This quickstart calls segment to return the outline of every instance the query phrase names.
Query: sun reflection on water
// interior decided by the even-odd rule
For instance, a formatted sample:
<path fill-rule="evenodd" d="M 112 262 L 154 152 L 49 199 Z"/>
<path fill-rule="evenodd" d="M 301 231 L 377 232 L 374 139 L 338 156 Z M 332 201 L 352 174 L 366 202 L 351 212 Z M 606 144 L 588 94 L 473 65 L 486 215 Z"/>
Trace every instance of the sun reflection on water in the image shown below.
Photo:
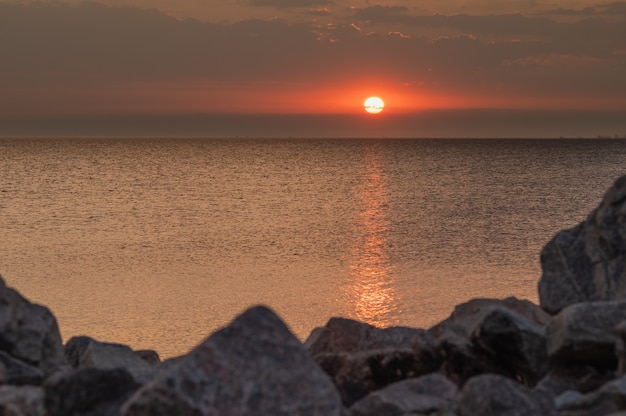
<path fill-rule="evenodd" d="M 390 326 L 398 323 L 398 301 L 392 274 L 394 268 L 388 252 L 389 246 L 388 239 L 389 223 L 388 219 L 389 209 L 389 191 L 387 185 L 382 156 L 382 148 L 374 147 L 369 149 L 365 157 L 365 168 L 359 194 L 359 202 L 360 210 L 356 225 L 357 235 L 351 251 L 351 260 L 349 270 L 349 278 L 345 288 L 346 293 L 350 301 L 351 309 L 348 315 L 355 319 L 380 327 Z"/>

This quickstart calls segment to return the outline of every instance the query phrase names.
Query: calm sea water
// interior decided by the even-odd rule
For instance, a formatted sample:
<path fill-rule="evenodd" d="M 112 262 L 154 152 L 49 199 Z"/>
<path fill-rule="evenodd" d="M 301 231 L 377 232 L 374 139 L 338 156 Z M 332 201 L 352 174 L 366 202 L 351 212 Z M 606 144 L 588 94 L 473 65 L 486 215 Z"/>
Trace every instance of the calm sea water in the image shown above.
<path fill-rule="evenodd" d="M 104 341 L 127 343 L 135 348 L 155 348 L 165 357 L 182 354 L 251 305 L 266 304 L 275 309 L 301 339 L 332 316 L 350 317 L 381 326 L 398 325 L 428 327 L 449 315 L 455 305 L 474 297 L 516 296 L 537 302 L 536 284 L 540 276 L 539 251 L 559 229 L 571 227 L 586 217 L 615 179 L 626 172 L 626 141 L 612 140 L 251 140 L 121 139 L 0 139 L 0 272 L 8 283 L 32 300 L 48 306 L 58 318 L 63 338 L 85 334 Z"/>

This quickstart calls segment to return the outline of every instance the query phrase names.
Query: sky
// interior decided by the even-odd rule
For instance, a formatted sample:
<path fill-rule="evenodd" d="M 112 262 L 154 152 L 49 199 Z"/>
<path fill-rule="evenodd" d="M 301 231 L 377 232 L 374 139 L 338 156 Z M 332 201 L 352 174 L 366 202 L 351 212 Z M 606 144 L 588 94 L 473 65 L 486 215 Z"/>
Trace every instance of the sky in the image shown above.
<path fill-rule="evenodd" d="M 378 135 L 479 135 L 483 134 L 540 135 L 625 135 L 626 127 L 626 1 L 558 0 L 420 0 L 168 0 L 34 1 L 0 0 L 0 135 L 44 134 L 46 130 L 63 132 L 69 126 L 83 125 L 75 134 L 88 134 L 90 126 L 127 125 L 138 131 L 158 120 L 175 120 L 169 127 L 206 115 L 198 130 L 210 133 L 210 125 L 221 126 L 213 134 L 254 134 L 261 125 L 272 135 L 272 123 L 289 122 L 295 128 L 279 130 L 285 135 L 306 135 L 306 128 L 317 126 L 321 135 L 357 135 L 372 131 Z M 364 115 L 362 102 L 372 94 L 385 99 L 385 110 L 377 116 Z M 322 117 L 329 129 L 319 130 Z M 488 125 L 502 125 L 502 133 Z M 343 123 L 331 120 L 344 114 Z M 437 131 L 434 120 L 441 120 Z"/>

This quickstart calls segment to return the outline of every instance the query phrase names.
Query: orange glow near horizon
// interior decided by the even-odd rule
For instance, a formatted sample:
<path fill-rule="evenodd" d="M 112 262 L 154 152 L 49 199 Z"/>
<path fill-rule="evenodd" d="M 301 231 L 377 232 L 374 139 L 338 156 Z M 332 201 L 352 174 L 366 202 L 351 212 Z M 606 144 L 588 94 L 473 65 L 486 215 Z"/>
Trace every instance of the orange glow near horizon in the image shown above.
<path fill-rule="evenodd" d="M 439 91 L 417 90 L 391 83 L 376 85 L 370 83 L 339 85 L 330 85 L 320 88 L 314 85 L 268 84 L 243 85 L 233 84 L 219 84 L 197 81 L 196 82 L 140 83 L 113 85 L 106 88 L 49 88 L 38 90 L 9 89 L 6 93 L 12 104 L 11 108 L 0 108 L 7 115 L 19 113 L 57 115 L 62 114 L 85 115 L 115 114 L 124 115 L 228 113 L 235 114 L 363 114 L 363 97 L 372 96 L 385 97 L 385 113 L 391 115 L 412 113 L 426 110 L 471 109 L 572 110 L 626 110 L 626 97 L 596 97 L 536 96 L 471 95 L 461 92 L 446 94 Z M 51 105 L 61 102 L 65 105 Z"/>

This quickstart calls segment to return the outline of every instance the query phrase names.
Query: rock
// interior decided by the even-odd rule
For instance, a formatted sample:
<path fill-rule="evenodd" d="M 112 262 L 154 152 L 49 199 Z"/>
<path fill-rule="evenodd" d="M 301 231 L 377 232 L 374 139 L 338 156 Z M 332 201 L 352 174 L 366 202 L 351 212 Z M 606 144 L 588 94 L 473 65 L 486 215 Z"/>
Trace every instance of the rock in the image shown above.
<path fill-rule="evenodd" d="M 45 394 L 45 406 L 50 416 L 115 416 L 120 415 L 120 407 L 140 386 L 128 371 L 120 368 L 113 369 L 81 368 L 64 372 L 59 372 L 48 378 L 44 384 Z"/>
<path fill-rule="evenodd" d="M 256 307 L 248 310 L 238 317 L 228 326 L 212 335 L 186 356 L 182 361 L 156 376 L 154 380 L 145 385 L 130 398 L 123 407 L 123 416 L 159 415 L 215 415 L 219 414 L 238 415 L 311 415 L 340 416 L 342 412 L 340 397 L 329 378 L 311 359 L 307 351 L 276 315 L 266 307 Z"/>
<path fill-rule="evenodd" d="M 14 385 L 39 385 L 43 382 L 44 376 L 43 371 L 36 367 L 27 364 L 17 359 L 12 357 L 3 351 L 0 351 L 0 362 L 3 365 L 4 371 L 3 383 Z"/>
<path fill-rule="evenodd" d="M 417 378 L 401 381 L 374 392 L 354 404 L 350 409 L 351 416 L 398 416 L 406 414 L 430 414 L 437 412 L 449 402 L 457 393 L 457 387 L 443 375 L 436 373 Z"/>
<path fill-rule="evenodd" d="M 47 416 L 44 406 L 44 392 L 42 388 L 33 386 L 0 386 L 0 414 L 4 416 Z"/>
<path fill-rule="evenodd" d="M 496 374 L 484 374 L 472 378 L 466 383 L 457 398 L 455 412 L 460 416 L 533 416 L 549 414 L 549 409 L 543 408 L 541 402 L 534 397 L 530 390 L 511 379 Z"/>
<path fill-rule="evenodd" d="M 130 348 L 124 345 L 111 343 L 103 343 L 88 337 L 74 337 L 69 340 L 65 347 L 65 355 L 73 367 L 78 368 L 83 368 L 90 367 L 102 369 L 106 369 L 123 368 L 131 373 L 138 382 L 142 383 L 150 379 L 154 373 L 153 367 L 149 364 Z"/>
<path fill-rule="evenodd" d="M 552 319 L 547 329 L 548 343 L 548 354 L 553 362 L 560 364 L 589 364 L 597 366 L 615 368 L 617 363 L 614 350 L 617 339 L 616 325 L 626 319 L 626 301 L 600 301 L 576 304 L 567 307 Z"/>
<path fill-rule="evenodd" d="M 617 411 L 626 409 L 626 377 L 622 377 L 605 384 L 597 390 L 586 394 L 582 394 L 576 391 L 567 391 L 554 399 L 556 410 L 563 411 L 578 412 L 581 414 L 606 415 Z"/>
<path fill-rule="evenodd" d="M 161 363 L 161 360 L 159 355 L 156 351 L 152 350 L 137 350 L 135 351 L 134 351 L 136 355 L 147 363 L 152 366 L 155 366 Z"/>
<path fill-rule="evenodd" d="M 423 362 L 413 349 L 396 349 L 380 349 L 370 350 L 354 353 L 338 353 L 318 354 L 314 359 L 320 366 L 332 379 L 341 396 L 344 405 L 349 406 L 369 393 L 399 381 L 420 376 L 437 370 L 439 362 L 434 360 Z"/>
<path fill-rule="evenodd" d="M 576 391 L 582 393 L 587 393 L 596 390 L 608 382 L 614 379 L 614 371 L 600 371 L 594 367 L 581 365 L 568 365 L 568 366 L 552 368 L 549 372 L 532 390 L 533 395 L 548 407 L 554 407 L 554 399 L 567 391 Z"/>
<path fill-rule="evenodd" d="M 539 307 L 528 301 L 511 297 L 503 300 L 493 299 L 475 299 L 457 306 L 451 316 L 428 331 L 434 337 L 443 356 L 442 371 L 460 387 L 470 378 L 483 373 L 493 373 L 505 375 L 512 378 L 525 380 L 530 386 L 541 377 L 545 370 L 542 364 L 541 349 L 543 327 L 550 321 L 550 316 Z M 515 362 L 509 360 L 510 355 L 515 358 Z M 500 336 L 504 337 L 500 345 Z"/>
<path fill-rule="evenodd" d="M 383 329 L 349 319 L 331 318 L 325 327 L 315 329 L 305 343 L 312 357 L 333 380 L 341 395 L 344 405 L 349 406 L 369 393 L 398 381 L 415 377 L 435 371 L 439 368 L 441 360 L 432 337 L 425 330 L 400 327 L 394 327 Z"/>
<path fill-rule="evenodd" d="M 522 316 L 531 323 L 540 326 L 546 326 L 550 320 L 550 316 L 538 306 L 527 300 L 521 300 L 513 297 L 502 299 L 492 299 L 484 298 L 474 299 L 456 306 L 450 317 L 430 329 L 428 332 L 437 337 L 443 333 L 451 330 L 463 336 L 467 336 L 472 333 L 490 306 L 501 306 L 514 312 Z"/>
<path fill-rule="evenodd" d="M 615 331 L 617 336 L 615 347 L 615 354 L 618 361 L 618 367 L 617 371 L 618 375 L 622 376 L 626 374 L 626 321 L 622 321 L 615 327 Z"/>
<path fill-rule="evenodd" d="M 47 308 L 31 303 L 14 290 L 8 287 L 0 276 L 0 350 L 4 351 L 11 356 L 40 369 L 46 377 L 65 365 L 61 338 L 56 320 Z"/>
<path fill-rule="evenodd" d="M 538 285 L 540 304 L 547 312 L 556 313 L 567 306 L 580 302 L 608 300 L 626 300 L 626 238 L 626 175 L 617 180 L 607 192 L 599 206 L 593 211 L 585 221 L 573 228 L 559 232 L 544 248 L 541 253 L 542 275 Z"/>
<path fill-rule="evenodd" d="M 498 367 L 505 370 L 508 376 L 523 382 L 529 386 L 533 386 L 547 373 L 548 363 L 545 327 L 535 324 L 513 310 L 497 305 L 493 305 L 486 308 L 482 317 L 471 335 L 471 339 L 476 347 L 489 356 L 492 361 L 497 362 Z"/>
<path fill-rule="evenodd" d="M 401 348 L 423 349 L 427 347 L 432 347 L 432 338 L 425 330 L 402 327 L 392 327 L 383 329 L 364 323 L 348 319 L 335 317 L 330 319 L 324 327 L 316 328 L 305 341 L 305 345 L 312 356 L 322 353 L 343 352 L 351 353 L 378 349 Z"/>

